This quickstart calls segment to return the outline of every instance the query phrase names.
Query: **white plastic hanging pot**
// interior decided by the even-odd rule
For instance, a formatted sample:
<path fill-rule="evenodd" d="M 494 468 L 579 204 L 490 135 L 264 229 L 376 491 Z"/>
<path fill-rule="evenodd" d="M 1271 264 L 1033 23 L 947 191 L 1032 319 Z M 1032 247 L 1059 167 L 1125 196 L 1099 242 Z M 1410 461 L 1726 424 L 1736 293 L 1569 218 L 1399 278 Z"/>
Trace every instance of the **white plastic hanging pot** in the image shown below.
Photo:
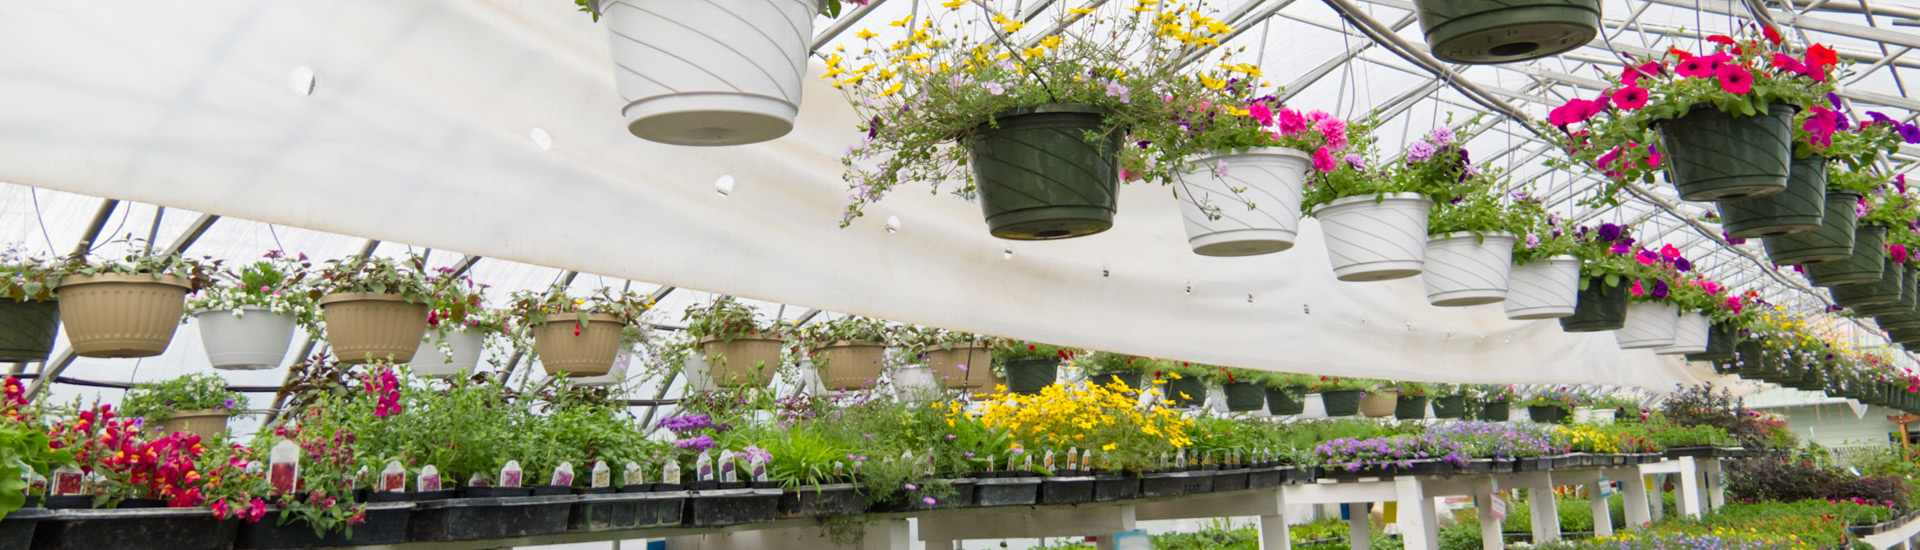
<path fill-rule="evenodd" d="M 1627 311 L 1627 318 L 1623 327 L 1614 332 L 1618 346 L 1623 349 L 1644 349 L 1665 347 L 1673 344 L 1679 316 L 1678 308 L 1672 305 L 1655 302 L 1637 302 L 1631 304 Z"/>
<path fill-rule="evenodd" d="M 624 381 L 626 371 L 634 356 L 632 350 L 626 350 L 616 358 L 607 374 L 598 376 L 588 376 L 570 380 L 572 386 L 602 387 L 618 385 Z"/>
<path fill-rule="evenodd" d="M 1440 307 L 1460 307 L 1497 303 L 1507 299 L 1513 247 L 1517 237 L 1508 233 L 1491 233 L 1455 232 L 1433 238 L 1427 242 L 1425 269 L 1421 277 L 1431 304 Z"/>
<path fill-rule="evenodd" d="M 225 370 L 257 370 L 277 368 L 289 350 L 297 321 L 292 314 L 278 314 L 261 307 L 241 307 L 239 317 L 232 310 L 206 311 L 195 314 L 204 348 L 213 368 Z"/>
<path fill-rule="evenodd" d="M 1192 171 L 1185 174 L 1176 188 L 1185 192 L 1181 205 L 1190 245 L 1196 254 L 1207 256 L 1249 256 L 1283 251 L 1293 247 L 1298 229 L 1305 172 L 1309 165 L 1309 155 L 1299 150 L 1275 147 L 1220 155 L 1195 160 Z"/>
<path fill-rule="evenodd" d="M 1338 199 L 1315 209 L 1314 215 L 1322 222 L 1328 252 L 1336 278 L 1342 281 L 1376 281 L 1404 278 L 1420 274 L 1424 264 L 1428 217 L 1433 202 L 1416 192 L 1380 195 L 1365 195 Z"/>
<path fill-rule="evenodd" d="M 1657 349 L 1656 353 L 1662 355 L 1674 355 L 1704 353 L 1707 349 L 1710 337 L 1711 327 L 1711 320 L 1699 312 L 1687 312 L 1680 315 L 1676 323 L 1675 338 L 1672 344 Z"/>
<path fill-rule="evenodd" d="M 646 140 L 677 145 L 723 146 L 756 143 L 778 138 L 790 132 L 802 98 L 802 84 L 814 17 L 822 11 L 825 0 L 598 0 L 595 5 L 608 27 L 616 88 L 626 103 L 622 110 L 631 133 Z"/>
<path fill-rule="evenodd" d="M 441 351 L 442 338 L 438 333 L 430 331 L 408 366 L 414 375 L 425 377 L 442 378 L 454 376 L 463 371 L 470 373 L 476 371 L 484 348 L 484 334 L 468 329 L 449 331 L 444 341 L 451 354 Z"/>
<path fill-rule="evenodd" d="M 1505 308 L 1508 319 L 1525 320 L 1556 319 L 1572 315 L 1577 307 L 1581 261 L 1570 256 L 1557 256 L 1546 259 L 1512 267 Z"/>
<path fill-rule="evenodd" d="M 687 391 L 693 393 L 712 392 L 719 388 L 711 374 L 704 353 L 689 353 L 683 363 L 683 373 L 686 377 Z"/>

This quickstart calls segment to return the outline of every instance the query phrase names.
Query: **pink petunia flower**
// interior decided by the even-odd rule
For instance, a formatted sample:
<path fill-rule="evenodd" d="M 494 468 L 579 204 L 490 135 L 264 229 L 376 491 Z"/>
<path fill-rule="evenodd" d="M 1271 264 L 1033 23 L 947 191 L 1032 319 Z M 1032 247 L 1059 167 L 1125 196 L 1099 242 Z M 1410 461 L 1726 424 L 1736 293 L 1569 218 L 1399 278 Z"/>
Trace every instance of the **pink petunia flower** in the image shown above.
<path fill-rule="evenodd" d="M 1649 97 L 1648 91 L 1643 88 L 1630 86 L 1621 89 L 1613 94 L 1612 101 L 1614 105 L 1624 110 L 1638 110 L 1647 104 Z"/>
<path fill-rule="evenodd" d="M 1323 147 L 1315 151 L 1312 157 L 1313 167 L 1320 172 L 1329 172 L 1337 167 L 1337 162 L 1332 153 L 1328 147 Z"/>
<path fill-rule="evenodd" d="M 1717 69 L 1715 75 L 1721 87 L 1725 91 L 1736 94 L 1746 94 L 1751 91 L 1753 80 L 1752 74 L 1746 68 L 1732 64 L 1724 64 Z"/>

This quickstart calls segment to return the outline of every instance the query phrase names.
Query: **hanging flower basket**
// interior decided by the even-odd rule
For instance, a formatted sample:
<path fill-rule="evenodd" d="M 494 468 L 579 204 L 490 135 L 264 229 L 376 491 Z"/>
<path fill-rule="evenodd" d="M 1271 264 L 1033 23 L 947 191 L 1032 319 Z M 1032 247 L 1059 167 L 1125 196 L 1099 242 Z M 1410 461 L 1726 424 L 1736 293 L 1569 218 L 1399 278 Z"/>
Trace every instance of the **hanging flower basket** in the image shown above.
<path fill-rule="evenodd" d="M 1344 417 L 1356 415 L 1359 410 L 1362 391 L 1357 389 L 1342 389 L 1338 390 L 1325 390 L 1320 393 L 1324 409 L 1328 417 Z"/>
<path fill-rule="evenodd" d="M 1794 158 L 1790 164 L 1790 177 L 1785 191 L 1768 195 L 1746 198 L 1721 200 L 1718 205 L 1724 231 L 1734 238 L 1772 237 L 1816 231 L 1822 228 L 1827 190 L 1827 160 L 1816 156 L 1807 158 Z"/>
<path fill-rule="evenodd" d="M 1557 256 L 1548 259 L 1511 267 L 1508 292 L 1504 305 L 1508 319 L 1516 320 L 1556 319 L 1574 315 L 1578 304 L 1581 260 L 1570 256 Z"/>
<path fill-rule="evenodd" d="M 1254 411 L 1266 405 L 1266 393 L 1260 385 L 1252 382 L 1230 382 L 1223 385 L 1223 390 L 1228 410 L 1234 412 Z"/>
<path fill-rule="evenodd" d="M 1426 417 L 1428 398 L 1423 396 L 1399 395 L 1396 400 L 1394 415 L 1397 419 L 1406 420 L 1422 419 Z"/>
<path fill-rule="evenodd" d="M 1819 262 L 1843 260 L 1852 256 L 1857 222 L 1855 206 L 1861 197 L 1856 193 L 1837 191 L 1826 192 L 1823 204 L 1822 225 L 1818 230 L 1764 238 L 1763 244 L 1771 260 L 1779 265 L 1807 265 Z"/>
<path fill-rule="evenodd" d="M 443 338 L 439 332 L 429 333 L 409 364 L 409 371 L 416 376 L 442 378 L 455 376 L 464 371 L 470 373 L 477 369 L 484 349 L 484 335 L 471 329 L 448 330 Z M 441 351 L 444 343 L 450 353 Z"/>
<path fill-rule="evenodd" d="M 1680 315 L 1675 326 L 1675 334 L 1672 344 L 1655 349 L 1657 355 L 1682 355 L 1706 352 L 1711 336 L 1712 322 L 1706 315 L 1696 311 L 1688 311 Z"/>
<path fill-rule="evenodd" d="M 41 301 L 21 301 L 8 298 L 0 298 L 0 361 L 42 362 L 48 358 L 54 344 L 59 326 L 59 303 L 53 300 Z"/>
<path fill-rule="evenodd" d="M 1273 253 L 1292 248 L 1298 231 L 1304 180 L 1309 161 L 1307 153 L 1295 149 L 1274 147 L 1208 157 L 1195 161 L 1193 169 L 1181 177 L 1175 189 L 1184 192 L 1181 202 L 1184 224 L 1193 251 L 1199 255 L 1235 257 Z"/>
<path fill-rule="evenodd" d="M 1166 394 L 1163 399 L 1171 401 L 1174 407 L 1192 407 L 1203 404 L 1207 396 L 1207 387 L 1204 381 L 1194 376 L 1185 376 L 1177 379 L 1168 378 L 1163 386 Z"/>
<path fill-rule="evenodd" d="M 1915 315 L 1911 313 L 1899 313 L 1901 314 L 1880 315 L 1875 317 L 1876 324 L 1883 330 L 1888 330 L 1900 328 L 1920 328 L 1920 315 Z"/>
<path fill-rule="evenodd" d="M 1096 106 L 1076 104 L 1048 104 L 998 114 L 992 123 L 978 127 L 968 141 L 981 206 L 993 237 L 1015 240 L 1040 240 L 1079 237 L 1110 229 L 1116 204 L 1122 132 L 1110 131 L 1105 122 L 1106 110 Z M 1089 142 L 1085 136 L 1091 132 L 1108 136 L 1099 142 Z"/>
<path fill-rule="evenodd" d="M 1621 329 L 1626 321 L 1630 293 L 1626 284 L 1608 286 L 1603 277 L 1593 277 L 1586 281 L 1587 287 L 1579 291 L 1576 310 L 1573 315 L 1560 318 L 1559 321 L 1564 332 L 1589 332 L 1608 331 Z"/>
<path fill-rule="evenodd" d="M 1711 105 L 1694 105 L 1686 115 L 1657 123 L 1669 179 L 1673 182 L 1683 199 L 1691 201 L 1713 201 L 1765 196 L 1786 191 L 1792 144 L 1791 122 L 1797 107 L 1774 103 L 1763 113 L 1753 116 L 1741 116 L 1725 113 Z"/>
<path fill-rule="evenodd" d="M 1836 304 L 1853 309 L 1859 314 L 1872 315 L 1895 313 L 1911 310 L 1911 304 L 1903 304 L 1903 300 L 1908 298 L 1905 293 L 1906 288 L 1912 285 L 1906 278 L 1907 269 L 1892 258 L 1887 258 L 1881 280 L 1870 283 L 1834 287 L 1831 292 Z"/>
<path fill-rule="evenodd" d="M 587 322 L 581 323 L 575 314 L 554 315 L 544 323 L 534 327 L 535 346 L 544 370 L 549 375 L 567 374 L 574 377 L 604 375 L 609 372 L 621 349 L 623 323 L 613 315 L 593 313 L 586 316 Z"/>
<path fill-rule="evenodd" d="M 1601 6 L 1596 0 L 1420 0 L 1416 5 L 1418 17 L 1433 55 L 1442 60 L 1456 63 L 1479 64 L 1507 63 L 1553 56 L 1587 44 L 1599 33 Z"/>
<path fill-rule="evenodd" d="M 241 307 L 242 315 L 236 316 L 233 311 L 204 311 L 194 315 L 205 350 L 213 368 L 228 370 L 256 370 L 276 368 L 281 364 L 291 344 L 297 322 L 293 315 L 274 313 L 266 308 L 254 307 Z"/>
<path fill-rule="evenodd" d="M 1328 252 L 1336 278 L 1342 281 L 1377 281 L 1419 276 L 1424 266 L 1427 223 L 1432 201 L 1414 192 L 1355 196 L 1337 199 L 1315 209 L 1315 217 L 1321 220 Z"/>
<path fill-rule="evenodd" d="M 318 303 L 323 310 L 329 343 L 340 363 L 359 364 L 380 358 L 396 364 L 410 362 L 420 345 L 427 328 L 428 304 L 409 302 L 401 295 L 355 292 L 330 294 L 320 299 Z"/>
<path fill-rule="evenodd" d="M 1466 413 L 1465 397 L 1461 395 L 1435 397 L 1431 401 L 1434 418 L 1449 419 L 1456 419 L 1463 418 Z"/>
<path fill-rule="evenodd" d="M 1055 382 L 1058 372 L 1058 361 L 1048 358 L 1036 358 L 1034 359 L 1017 359 L 1004 362 L 1008 388 L 1013 393 L 1029 394 L 1036 393 Z"/>
<path fill-rule="evenodd" d="M 1375 391 L 1364 393 L 1360 399 L 1359 408 L 1362 415 L 1372 418 L 1391 416 L 1395 413 L 1398 403 L 1398 393 L 1393 391 Z"/>
<path fill-rule="evenodd" d="M 177 432 L 186 432 L 210 440 L 225 434 L 228 421 L 232 415 L 230 411 L 214 410 L 196 410 L 192 411 L 176 411 L 165 421 L 158 426 L 160 435 L 171 434 Z"/>
<path fill-rule="evenodd" d="M 956 346 L 951 349 L 934 349 L 924 352 L 933 375 L 946 389 L 967 389 L 992 388 L 991 366 L 993 362 L 991 347 L 974 345 L 976 346 Z"/>
<path fill-rule="evenodd" d="M 802 99 L 802 85 L 814 17 L 822 11 L 823 0 L 706 0 L 597 0 L 609 33 L 617 89 L 626 103 L 622 109 L 629 131 L 640 138 L 667 144 L 712 146 L 749 144 L 775 139 L 790 133 Z"/>
<path fill-rule="evenodd" d="M 1700 352 L 1686 355 L 1686 361 L 1731 361 L 1735 359 L 1735 347 L 1739 340 L 1739 330 L 1736 324 L 1730 323 L 1711 323 L 1706 349 Z"/>
<path fill-rule="evenodd" d="M 1456 232 L 1434 237 L 1427 241 L 1425 269 L 1421 276 L 1430 304 L 1439 307 L 1460 307 L 1497 303 L 1507 299 L 1513 248 L 1518 238 L 1508 233 L 1490 233 Z"/>
<path fill-rule="evenodd" d="M 829 390 L 850 391 L 869 387 L 880 377 L 885 368 L 885 345 L 873 342 L 860 342 L 839 341 L 820 347 L 813 356 L 815 364 L 820 367 L 820 379 Z"/>
<path fill-rule="evenodd" d="M 1622 327 L 1614 333 L 1618 346 L 1623 349 L 1643 349 L 1658 348 L 1672 345 L 1675 340 L 1679 311 L 1674 305 L 1656 302 L 1640 302 L 1631 304 L 1628 308 L 1626 321 Z"/>
<path fill-rule="evenodd" d="M 1489 401 L 1483 403 L 1476 417 L 1477 420 L 1495 422 L 1503 422 L 1509 420 L 1511 410 L 1510 403 L 1506 401 Z"/>
<path fill-rule="evenodd" d="M 1094 374 L 1089 380 L 1094 385 L 1105 387 L 1117 382 L 1134 391 L 1140 391 L 1141 387 L 1142 374 L 1138 372 L 1116 372 L 1103 372 Z"/>
<path fill-rule="evenodd" d="M 158 356 L 166 350 L 179 324 L 184 308 L 185 295 L 191 289 L 188 280 L 180 277 L 143 274 L 99 274 L 95 275 L 68 275 L 62 279 L 56 289 L 59 296 L 60 320 L 75 353 L 80 356 L 102 358 L 133 358 Z"/>
<path fill-rule="evenodd" d="M 1277 416 L 1303 414 L 1305 407 L 1304 394 L 1299 391 L 1304 388 L 1294 388 L 1291 395 L 1286 388 L 1276 387 L 1266 387 L 1264 393 L 1269 414 Z M 1297 394 L 1301 397 L 1293 397 Z"/>
<path fill-rule="evenodd" d="M 1528 407 L 1529 418 L 1533 421 L 1539 423 L 1559 423 L 1564 421 L 1570 414 L 1569 410 L 1562 407 L 1550 405 L 1537 405 Z"/>
<path fill-rule="evenodd" d="M 722 387 L 765 387 L 771 383 L 781 363 L 785 341 L 774 339 L 745 337 L 723 340 L 709 337 L 701 340 L 700 347 L 713 382 Z"/>
<path fill-rule="evenodd" d="M 1816 286 L 1829 287 L 1869 283 L 1881 280 L 1885 266 L 1885 243 L 1886 227 L 1869 224 L 1862 224 L 1856 229 L 1853 254 L 1846 259 L 1816 263 L 1805 266 L 1806 275 Z"/>

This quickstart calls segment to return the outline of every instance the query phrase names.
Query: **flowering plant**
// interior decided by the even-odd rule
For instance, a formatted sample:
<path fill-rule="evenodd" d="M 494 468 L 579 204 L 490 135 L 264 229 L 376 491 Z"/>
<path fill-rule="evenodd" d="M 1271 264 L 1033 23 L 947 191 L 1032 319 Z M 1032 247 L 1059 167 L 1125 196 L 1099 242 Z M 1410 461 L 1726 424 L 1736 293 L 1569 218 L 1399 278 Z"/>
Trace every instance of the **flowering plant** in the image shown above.
<path fill-rule="evenodd" d="M 1432 425 L 1425 432 L 1440 439 L 1461 443 L 1461 452 L 1467 456 L 1478 458 L 1513 458 L 1539 456 L 1555 453 L 1565 448 L 1550 437 L 1548 428 L 1535 424 L 1501 422 L 1458 421 Z"/>
<path fill-rule="evenodd" d="M 1513 396 L 1513 386 L 1503 385 L 1495 385 L 1480 384 L 1468 386 L 1466 393 L 1469 397 L 1488 402 L 1505 402 Z"/>
<path fill-rule="evenodd" d="M 1445 202 L 1436 202 L 1429 215 L 1428 234 L 1436 236 L 1457 232 L 1471 232 L 1483 238 L 1488 233 L 1519 233 L 1532 224 L 1539 211 L 1535 209 L 1539 201 L 1523 191 L 1515 191 L 1510 194 L 1501 192 L 1505 185 L 1497 185 L 1501 181 L 1497 173 L 1484 173 L 1461 182 L 1455 197 Z M 1538 235 L 1531 242 L 1538 244 Z"/>
<path fill-rule="evenodd" d="M 1471 164 L 1469 155 L 1450 127 L 1442 126 L 1436 128 L 1412 144 L 1398 162 L 1382 163 L 1373 161 L 1375 145 L 1371 136 L 1350 135 L 1349 153 L 1335 166 L 1310 173 L 1311 178 L 1303 199 L 1303 210 L 1310 215 L 1314 208 L 1341 198 L 1364 195 L 1408 192 L 1422 194 L 1438 202 L 1448 202 L 1465 194 L 1463 184 L 1481 174 Z"/>
<path fill-rule="evenodd" d="M 0 252 L 0 297 L 17 301 L 44 301 L 54 298 L 54 289 L 63 273 L 60 263 L 48 258 L 32 255 L 22 249 L 10 246 L 4 252 Z"/>
<path fill-rule="evenodd" d="M 1916 220 L 1920 218 L 1920 201 L 1906 191 L 1903 185 L 1890 187 L 1884 184 L 1891 179 L 1872 168 L 1857 170 L 1842 166 L 1836 166 L 1829 171 L 1830 179 L 1837 178 L 1843 181 L 1837 185 L 1874 190 L 1864 194 L 1856 204 L 1855 211 L 1861 223 L 1911 230 Z"/>
<path fill-rule="evenodd" d="M 167 421 L 178 411 L 200 411 L 207 410 L 232 413 L 242 410 L 248 405 L 248 399 L 244 394 L 229 390 L 225 379 L 217 375 L 197 372 L 161 382 L 151 382 L 138 384 L 126 394 L 121 410 L 122 414 L 137 418 L 145 418 L 147 422 L 157 424 Z"/>
<path fill-rule="evenodd" d="M 267 309 L 270 313 L 292 315 L 300 326 L 317 335 L 320 316 L 307 270 L 312 266 L 304 254 L 289 256 L 280 251 L 269 251 L 263 259 L 236 270 L 222 270 L 214 276 L 213 282 L 188 299 L 185 319 L 195 313 L 210 311 L 231 311 L 235 317 L 243 317 L 247 307 Z"/>
<path fill-rule="evenodd" d="M 730 297 L 723 297 L 704 307 L 690 307 L 684 312 L 683 319 L 687 324 L 686 332 L 697 340 L 707 338 L 728 341 L 740 338 L 758 338 L 783 339 L 788 329 L 777 321 L 763 321 L 753 308 Z"/>
<path fill-rule="evenodd" d="M 584 324 L 588 322 L 590 314 L 604 314 L 616 317 L 620 323 L 628 325 L 638 324 L 642 315 L 649 309 L 651 302 L 646 296 L 628 291 L 621 291 L 606 287 L 598 288 L 584 298 L 575 298 L 569 295 L 567 284 L 556 284 L 545 291 L 521 291 L 513 293 L 512 311 L 531 325 L 538 325 L 554 320 L 572 320 Z"/>
<path fill-rule="evenodd" d="M 1336 468 L 1351 472 L 1367 468 L 1411 467 L 1415 461 L 1438 460 L 1464 467 L 1470 458 L 1465 444 L 1432 432 L 1418 435 L 1400 435 L 1367 439 L 1345 438 L 1330 440 L 1316 446 L 1311 453 L 1313 462 L 1327 468 Z"/>
<path fill-rule="evenodd" d="M 611 0 L 573 0 L 579 11 L 589 13 L 596 23 L 601 14 L 601 5 Z M 838 17 L 843 9 L 843 0 L 825 0 L 820 4 L 824 7 L 820 13 L 829 17 Z M 844 0 L 845 4 L 865 6 L 870 0 Z"/>
<path fill-rule="evenodd" d="M 1868 110 L 1870 119 L 1862 121 L 1852 121 L 1848 115 L 1845 101 L 1837 93 L 1829 92 L 1824 95 L 1829 106 L 1813 105 L 1796 115 L 1794 127 L 1795 154 L 1800 157 L 1816 156 L 1838 161 L 1855 170 L 1865 170 L 1877 161 L 1879 154 L 1897 151 L 1901 142 L 1920 144 L 1920 128 L 1911 123 L 1900 123 L 1883 113 Z M 1850 190 L 1857 193 L 1864 193 L 1872 189 L 1852 189 L 1834 186 L 1830 179 L 1830 188 Z"/>
<path fill-rule="evenodd" d="M 147 254 L 141 239 L 126 239 L 128 253 L 120 259 L 95 258 L 90 255 L 78 255 L 68 258 L 59 270 L 66 275 L 93 275 L 106 274 L 168 276 L 176 276 L 187 280 L 191 291 L 197 291 L 210 285 L 221 264 L 219 260 L 190 258 L 177 254 L 158 256 Z"/>
<path fill-rule="evenodd" d="M 1123 384 L 1116 382 L 1102 386 L 1083 383 L 1051 385 L 1034 394 L 995 394 L 986 398 L 986 405 L 971 413 L 960 403 L 947 404 L 949 416 L 973 415 L 989 430 L 1007 432 L 1016 448 L 1046 450 L 1074 447 L 1091 452 L 1095 450 L 1102 452 L 1109 469 L 1140 472 L 1156 469 L 1160 456 L 1194 445 L 1188 433 L 1194 423 L 1175 410 L 1158 404 L 1160 400 L 1149 400 L 1149 405 L 1141 406 L 1139 397 Z"/>
<path fill-rule="evenodd" d="M 942 182 L 960 181 L 953 193 L 970 198 L 976 193 L 968 145 L 980 129 L 996 125 L 996 119 L 1018 109 L 1050 104 L 1085 104 L 1106 111 L 1105 130 L 1085 136 L 1091 143 L 1118 144 L 1126 177 L 1165 183 L 1181 172 L 1188 158 L 1204 149 L 1192 136 L 1230 109 L 1237 114 L 1254 94 L 1257 66 L 1222 63 L 1197 71 L 1180 71 L 1181 61 L 1201 46 L 1216 46 L 1233 29 L 1203 7 L 1152 0 L 1138 0 L 1097 8 L 1053 7 L 1051 15 L 1062 31 L 1022 41 L 1017 35 L 1042 6 L 999 13 L 969 2 L 944 2 L 931 13 L 894 22 L 905 34 L 893 44 L 874 43 L 875 33 L 863 29 L 856 36 L 868 45 L 850 54 L 844 45 L 827 55 L 825 77 L 845 91 L 859 115 L 865 138 L 843 157 L 851 200 L 842 219 L 843 227 L 894 188 L 906 182 L 929 182 L 937 192 Z"/>
<path fill-rule="evenodd" d="M 1573 255 L 1581 242 L 1557 214 L 1548 213 L 1540 199 L 1522 191 L 1515 194 L 1514 213 L 1515 220 L 1514 231 L 1522 234 L 1512 252 L 1515 265 L 1524 265 L 1558 256 Z"/>
<path fill-rule="evenodd" d="M 486 335 L 508 335 L 513 333 L 515 318 L 509 311 L 487 307 L 484 300 L 487 285 L 478 283 L 465 274 L 455 274 L 453 268 L 444 267 L 435 269 L 428 282 L 429 295 L 427 301 L 430 307 L 427 321 L 431 330 L 443 338 L 454 330 L 464 330 Z"/>
<path fill-rule="evenodd" d="M 352 256 L 328 261 L 315 282 L 320 294 L 355 293 L 365 293 L 397 295 L 410 302 L 424 303 L 431 294 L 424 266 L 425 258 L 410 254 L 404 261 L 381 257 Z"/>
<path fill-rule="evenodd" d="M 1093 374 L 1108 373 L 1144 373 L 1159 365 L 1159 362 L 1148 358 L 1110 352 L 1095 351 L 1088 354 L 1077 362 L 1083 373 Z"/>
<path fill-rule="evenodd" d="M 1588 290 L 1595 279 L 1613 289 L 1624 285 L 1641 287 L 1642 294 L 1658 294 L 1657 298 L 1665 298 L 1665 282 L 1659 280 L 1662 274 L 1649 263 L 1645 262 L 1644 249 L 1636 249 L 1629 229 L 1609 222 L 1593 228 L 1581 227 L 1575 231 L 1575 238 L 1579 244 L 1574 250 L 1575 255 L 1583 260 L 1581 290 Z M 1659 286 L 1651 287 L 1655 282 Z"/>

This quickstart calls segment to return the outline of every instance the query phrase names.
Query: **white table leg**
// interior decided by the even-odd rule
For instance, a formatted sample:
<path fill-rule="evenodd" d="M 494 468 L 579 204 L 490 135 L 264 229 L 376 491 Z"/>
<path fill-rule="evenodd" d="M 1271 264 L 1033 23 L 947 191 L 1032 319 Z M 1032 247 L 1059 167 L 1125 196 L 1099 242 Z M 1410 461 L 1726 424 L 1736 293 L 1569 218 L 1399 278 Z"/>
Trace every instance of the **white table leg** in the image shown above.
<path fill-rule="evenodd" d="M 1438 550 L 1438 522 L 1433 499 L 1427 496 L 1419 480 L 1411 477 L 1402 477 L 1396 480 L 1399 512 L 1398 521 L 1406 550 Z"/>
<path fill-rule="evenodd" d="M 1350 534 L 1349 540 L 1351 550 L 1369 550 L 1370 544 L 1370 535 L 1369 516 L 1371 503 L 1348 503 Z"/>
<path fill-rule="evenodd" d="M 1645 476 L 1638 473 L 1637 469 L 1629 476 L 1625 476 L 1620 480 L 1624 494 L 1623 498 L 1625 518 L 1628 525 L 1623 526 L 1632 529 L 1639 529 L 1651 523 L 1652 519 Z"/>
<path fill-rule="evenodd" d="M 1707 500 L 1710 509 L 1719 509 L 1725 506 L 1725 491 L 1723 482 L 1725 474 L 1722 461 L 1718 459 L 1703 460 L 1702 468 L 1705 473 Z"/>
<path fill-rule="evenodd" d="M 1596 480 L 1588 485 L 1588 494 L 1590 498 L 1593 518 L 1593 531 L 1595 537 L 1606 537 L 1613 535 L 1613 528 L 1608 499 L 1604 494 L 1608 484 L 1604 481 Z"/>
<path fill-rule="evenodd" d="M 1495 517 L 1493 513 L 1493 503 L 1495 487 L 1491 477 L 1475 481 L 1475 494 L 1477 517 L 1480 526 L 1483 542 L 1482 546 L 1483 550 L 1504 550 L 1505 546 L 1501 524 L 1501 520 Z"/>
<path fill-rule="evenodd" d="M 1699 467 L 1694 457 L 1681 457 L 1676 490 L 1680 493 L 1678 498 L 1680 510 L 1685 517 L 1694 518 L 1700 517 L 1702 512 L 1701 491 L 1699 484 Z"/>
<path fill-rule="evenodd" d="M 1259 550 L 1291 550 L 1289 527 L 1284 514 L 1260 515 L 1258 522 L 1259 538 Z M 1276 490 L 1272 492 L 1276 501 L 1275 510 L 1286 511 L 1285 491 Z"/>
<path fill-rule="evenodd" d="M 1532 530 L 1535 544 L 1561 540 L 1560 524 L 1557 512 L 1557 508 L 1552 488 L 1550 484 L 1526 488 L 1531 512 Z"/>

